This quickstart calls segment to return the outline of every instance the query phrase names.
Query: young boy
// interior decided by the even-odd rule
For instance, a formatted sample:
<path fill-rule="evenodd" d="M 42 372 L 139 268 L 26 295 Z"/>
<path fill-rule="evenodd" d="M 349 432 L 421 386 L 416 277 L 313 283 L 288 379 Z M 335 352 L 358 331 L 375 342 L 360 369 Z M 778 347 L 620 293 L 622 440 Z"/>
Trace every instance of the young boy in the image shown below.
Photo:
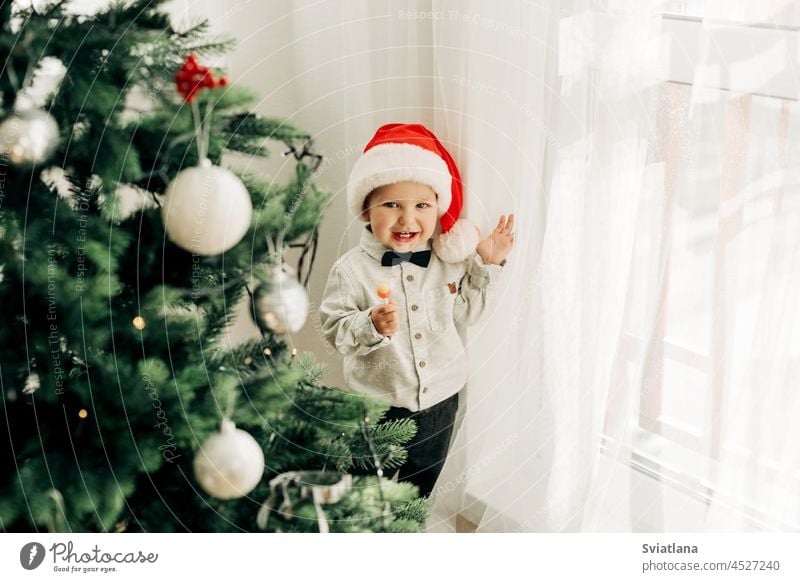
<path fill-rule="evenodd" d="M 354 167 L 348 183 L 348 203 L 355 217 L 367 222 L 358 247 L 345 254 L 333 265 L 319 310 L 324 335 L 344 357 L 344 373 L 348 387 L 392 404 L 385 419 L 414 418 L 419 430 L 408 446 L 408 461 L 401 467 L 399 478 L 417 484 L 423 497 L 430 494 L 446 459 L 458 405 L 458 392 L 465 386 L 467 365 L 464 347 L 455 326 L 458 321 L 471 326 L 480 316 L 514 242 L 513 214 L 506 220 L 503 215 L 489 237 L 480 241 L 477 227 L 458 217 L 462 206 L 462 182 L 452 157 L 433 134 L 420 124 L 393 124 L 381 126 Z M 434 236 L 438 220 L 442 234 Z"/>

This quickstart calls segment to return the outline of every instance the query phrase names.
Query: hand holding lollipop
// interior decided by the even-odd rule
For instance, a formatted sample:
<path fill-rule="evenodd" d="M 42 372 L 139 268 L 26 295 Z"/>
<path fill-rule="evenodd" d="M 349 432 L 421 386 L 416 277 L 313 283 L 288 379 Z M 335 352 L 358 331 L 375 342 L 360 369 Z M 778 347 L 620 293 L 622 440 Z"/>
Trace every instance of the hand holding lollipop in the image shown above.
<path fill-rule="evenodd" d="M 370 316 L 376 329 L 381 335 L 390 336 L 397 332 L 398 328 L 398 318 L 397 313 L 398 307 L 394 301 L 388 300 L 391 293 L 389 285 L 385 283 L 381 283 L 376 289 L 377 295 L 384 300 L 384 304 L 377 306 L 371 310 Z"/>

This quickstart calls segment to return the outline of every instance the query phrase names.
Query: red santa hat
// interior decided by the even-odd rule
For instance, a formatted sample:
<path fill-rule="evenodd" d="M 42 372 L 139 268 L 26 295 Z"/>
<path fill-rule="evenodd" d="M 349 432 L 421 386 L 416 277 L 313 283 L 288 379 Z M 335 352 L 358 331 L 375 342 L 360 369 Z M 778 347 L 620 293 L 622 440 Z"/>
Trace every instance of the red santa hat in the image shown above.
<path fill-rule="evenodd" d="M 408 181 L 428 185 L 437 195 L 441 233 L 434 239 L 433 250 L 444 262 L 460 262 L 473 254 L 480 239 L 477 227 L 465 219 L 459 219 L 463 203 L 463 186 L 458 169 L 452 157 L 432 132 L 422 125 L 393 123 L 381 126 L 366 146 L 362 155 L 356 162 L 351 173 L 347 189 L 348 204 L 353 214 L 361 220 L 368 220 L 363 213 L 364 201 L 373 190 L 381 186 L 399 182 Z"/>

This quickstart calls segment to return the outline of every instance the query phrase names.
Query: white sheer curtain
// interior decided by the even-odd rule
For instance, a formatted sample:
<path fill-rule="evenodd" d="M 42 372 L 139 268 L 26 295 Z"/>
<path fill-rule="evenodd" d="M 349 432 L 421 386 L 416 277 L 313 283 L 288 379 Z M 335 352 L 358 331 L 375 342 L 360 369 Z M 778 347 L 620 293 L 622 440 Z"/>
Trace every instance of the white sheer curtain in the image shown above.
<path fill-rule="evenodd" d="M 744 2 L 599 2 L 564 1 L 536 4 L 433 3 L 444 10 L 478 15 L 459 25 L 434 22 L 439 101 L 451 137 L 456 126 L 472 197 L 495 211 L 497 197 L 513 199 L 520 221 L 520 241 L 497 315 L 470 334 L 470 351 L 493 359 L 472 372 L 465 421 L 439 488 L 438 516 L 461 514 L 485 531 L 734 531 L 796 529 L 800 526 L 797 422 L 800 406 L 792 381 L 798 370 L 798 253 L 797 155 L 791 148 L 798 121 L 797 83 L 787 90 L 775 76 L 796 71 L 796 47 L 777 37 L 752 43 L 752 21 L 794 26 L 797 15 L 787 1 L 756 9 Z M 666 8 L 707 19 L 701 23 L 662 15 Z"/>
<path fill-rule="evenodd" d="M 705 177 L 689 177 L 685 164 L 676 161 L 676 174 L 687 173 L 684 193 L 692 194 L 710 185 L 720 194 L 705 214 L 714 218 L 714 248 L 707 252 L 713 265 L 712 308 L 708 324 L 710 380 L 711 436 L 703 443 L 707 459 L 708 507 L 701 528 L 711 531 L 774 530 L 800 530 L 800 443 L 797 418 L 800 413 L 800 393 L 796 390 L 800 361 L 800 286 L 800 199 L 798 193 L 800 153 L 794 146 L 800 133 L 797 33 L 800 22 L 800 8 L 790 0 L 773 0 L 756 6 L 752 3 L 711 1 L 690 7 L 705 20 L 699 34 L 704 76 L 713 67 L 728 73 L 726 95 L 697 87 L 676 97 L 690 113 L 674 115 L 688 131 L 674 139 L 678 148 L 686 147 L 695 135 L 704 135 L 703 119 L 716 125 L 715 173 Z M 713 46 L 732 46 L 733 34 L 750 46 L 746 54 L 720 55 Z M 676 213 L 675 231 L 691 218 L 691 210 L 684 217 Z M 700 254 L 688 240 L 682 246 Z"/>
<path fill-rule="evenodd" d="M 438 487 L 430 531 L 453 531 L 457 516 L 485 531 L 636 531 L 775 530 L 800 528 L 799 400 L 794 384 L 800 361 L 800 257 L 797 136 L 800 122 L 796 100 L 797 18 L 791 3 L 730 1 L 560 0 L 490 4 L 476 1 L 422 0 L 415 2 L 288 2 L 294 75 L 289 75 L 299 123 L 315 132 L 334 164 L 321 177 L 337 193 L 322 228 L 329 251 L 351 248 L 342 186 L 359 147 L 382 122 L 418 120 L 431 126 L 453 152 L 462 169 L 468 193 L 467 215 L 485 230 L 511 210 L 518 218 L 517 243 L 492 314 L 466 333 L 471 367 L 462 427 Z M 783 26 L 753 27 L 755 20 Z"/>
<path fill-rule="evenodd" d="M 520 220 L 518 244 L 497 316 L 470 333 L 470 351 L 492 354 L 492 365 L 476 370 L 470 380 L 465 424 L 455 448 L 467 450 L 465 468 L 450 464 L 441 484 L 459 483 L 457 494 L 441 495 L 440 514 L 449 515 L 458 508 L 484 531 L 556 531 L 580 529 L 589 492 L 596 483 L 603 420 L 607 405 L 617 341 L 621 331 L 638 204 L 644 187 L 647 125 L 639 122 L 644 113 L 640 93 L 646 89 L 641 66 L 629 67 L 628 57 L 652 49 L 654 20 L 645 13 L 611 23 L 579 3 L 503 4 L 493 9 L 476 2 L 467 9 L 478 16 L 471 26 L 442 26 L 442 44 L 458 46 L 460 59 L 445 63 L 456 71 L 436 71 L 443 78 L 467 73 L 471 80 L 454 88 L 465 103 L 452 117 L 478 111 L 491 136 L 512 135 L 516 139 L 506 147 L 484 148 L 485 139 L 465 140 L 477 151 L 494 153 L 490 166 L 481 172 L 496 183 L 474 197 L 490 201 L 505 181 Z M 471 168 L 471 158 L 461 162 Z"/>

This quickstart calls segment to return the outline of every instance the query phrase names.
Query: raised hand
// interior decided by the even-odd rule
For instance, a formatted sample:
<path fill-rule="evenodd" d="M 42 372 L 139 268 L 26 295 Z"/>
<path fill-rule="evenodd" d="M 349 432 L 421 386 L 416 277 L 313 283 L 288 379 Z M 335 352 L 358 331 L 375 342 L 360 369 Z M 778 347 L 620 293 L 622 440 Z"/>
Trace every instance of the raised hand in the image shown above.
<path fill-rule="evenodd" d="M 477 252 L 486 264 L 501 264 L 513 248 L 515 233 L 513 232 L 514 220 L 514 215 L 510 214 L 507 221 L 505 215 L 501 215 L 498 224 L 488 237 L 480 241 L 477 247 Z"/>

